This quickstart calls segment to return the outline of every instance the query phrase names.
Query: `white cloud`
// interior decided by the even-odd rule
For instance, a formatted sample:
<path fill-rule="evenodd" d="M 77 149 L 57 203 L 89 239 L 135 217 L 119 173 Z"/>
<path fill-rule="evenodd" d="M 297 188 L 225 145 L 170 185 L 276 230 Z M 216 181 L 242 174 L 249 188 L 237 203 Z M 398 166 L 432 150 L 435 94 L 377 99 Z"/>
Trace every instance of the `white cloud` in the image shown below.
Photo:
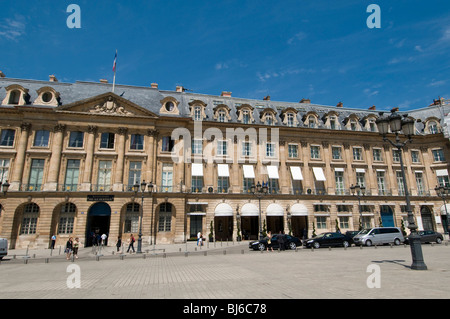
<path fill-rule="evenodd" d="M 25 22 L 25 18 L 21 16 L 17 15 L 13 18 L 15 19 L 6 18 L 0 26 L 0 38 L 4 38 L 8 40 L 18 41 L 16 40 L 21 36 L 25 34 L 25 29 L 26 27 Z"/>
<path fill-rule="evenodd" d="M 445 80 L 441 80 L 437 81 L 434 79 L 433 78 L 432 82 L 427 85 L 428 87 L 432 87 L 441 86 L 447 83 L 446 82 Z"/>
<path fill-rule="evenodd" d="M 415 51 L 422 52 L 424 51 L 420 45 L 416 45 L 414 48 Z"/>
<path fill-rule="evenodd" d="M 297 41 L 300 41 L 306 38 L 307 36 L 307 34 L 303 32 L 299 32 L 294 35 L 294 36 L 289 39 L 288 38 L 287 44 L 291 45 L 292 44 Z"/>

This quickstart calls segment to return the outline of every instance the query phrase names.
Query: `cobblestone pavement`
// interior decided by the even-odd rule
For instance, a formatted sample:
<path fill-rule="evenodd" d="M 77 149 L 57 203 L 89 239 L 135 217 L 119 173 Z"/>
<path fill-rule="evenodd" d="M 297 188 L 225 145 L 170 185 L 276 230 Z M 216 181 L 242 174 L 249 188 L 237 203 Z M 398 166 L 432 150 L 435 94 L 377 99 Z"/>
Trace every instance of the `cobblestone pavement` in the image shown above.
<path fill-rule="evenodd" d="M 194 243 L 176 245 L 158 246 L 156 250 L 139 254 L 125 255 L 111 254 L 114 248 L 106 247 L 97 257 L 90 248 L 81 249 L 79 260 L 68 260 L 56 250 L 50 255 L 50 250 L 28 251 L 29 258 L 23 258 L 25 251 L 11 250 L 0 264 L 0 299 L 22 299 L 26 298 L 51 299 L 71 298 L 82 299 L 249 299 L 299 299 L 372 298 L 376 299 L 395 298 L 450 298 L 450 245 L 422 245 L 427 271 L 410 270 L 411 252 L 408 246 L 359 247 L 310 250 L 301 248 L 296 251 L 266 252 L 248 250 L 248 241 L 228 245 L 224 243 L 197 248 Z M 81 283 L 79 288 L 71 288 L 77 283 Z M 368 288 L 375 285 L 379 283 L 379 288 Z"/>

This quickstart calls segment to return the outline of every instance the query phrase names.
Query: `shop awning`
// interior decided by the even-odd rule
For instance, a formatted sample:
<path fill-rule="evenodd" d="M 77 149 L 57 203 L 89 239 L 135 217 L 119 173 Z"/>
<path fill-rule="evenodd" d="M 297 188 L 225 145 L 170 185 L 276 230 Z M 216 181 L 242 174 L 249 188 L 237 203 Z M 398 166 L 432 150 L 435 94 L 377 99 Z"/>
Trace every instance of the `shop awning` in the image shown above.
<path fill-rule="evenodd" d="M 301 173 L 301 168 L 297 166 L 291 166 L 290 168 L 293 181 L 294 180 L 303 180 L 302 171 Z"/>
<path fill-rule="evenodd" d="M 218 176 L 221 177 L 229 177 L 229 166 L 226 164 L 218 164 Z"/>
<path fill-rule="evenodd" d="M 292 206 L 291 206 L 290 210 L 291 216 L 308 216 L 308 212 L 306 206 L 302 204 L 297 203 Z"/>
<path fill-rule="evenodd" d="M 284 216 L 284 211 L 281 205 L 272 203 L 268 206 L 266 210 L 266 215 L 269 216 Z"/>
<path fill-rule="evenodd" d="M 255 178 L 254 167 L 251 165 L 243 165 L 244 178 Z"/>
<path fill-rule="evenodd" d="M 317 181 L 326 181 L 326 179 L 322 168 L 320 167 L 313 167 L 313 169 L 314 175 Z"/>
<path fill-rule="evenodd" d="M 247 203 L 242 206 L 240 214 L 242 215 L 240 216 L 259 216 L 259 211 L 258 207 L 254 204 L 250 203 Z"/>
<path fill-rule="evenodd" d="M 193 163 L 191 168 L 191 172 L 192 176 L 203 176 L 203 165 L 198 163 Z"/>
<path fill-rule="evenodd" d="M 233 211 L 232 207 L 228 204 L 224 203 L 222 203 L 216 206 L 214 214 L 219 217 L 222 216 L 233 216 Z"/>
<path fill-rule="evenodd" d="M 267 170 L 269 178 L 270 179 L 279 179 L 278 168 L 278 166 L 267 166 Z"/>

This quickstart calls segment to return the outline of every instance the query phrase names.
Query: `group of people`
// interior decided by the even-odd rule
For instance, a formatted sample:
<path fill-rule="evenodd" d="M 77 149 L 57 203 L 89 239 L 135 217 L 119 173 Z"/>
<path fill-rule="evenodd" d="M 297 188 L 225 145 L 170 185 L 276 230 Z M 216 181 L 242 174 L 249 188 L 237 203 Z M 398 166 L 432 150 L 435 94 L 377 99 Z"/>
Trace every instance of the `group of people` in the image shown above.
<path fill-rule="evenodd" d="M 135 235 L 131 234 L 129 239 L 128 250 L 127 248 L 127 253 L 131 252 L 129 251 L 132 250 L 134 254 L 135 252 L 134 246 L 135 240 L 134 236 Z M 120 236 L 119 236 L 117 241 L 116 244 L 117 252 L 119 252 L 122 245 L 122 240 Z"/>
<path fill-rule="evenodd" d="M 279 249 L 281 250 L 285 250 L 285 234 L 280 231 L 278 235 L 277 240 L 279 245 Z M 267 242 L 267 250 L 268 252 L 270 248 L 271 251 L 273 251 L 272 236 L 273 236 L 270 230 L 267 234 L 266 238 Z"/>
<path fill-rule="evenodd" d="M 66 254 L 66 259 L 69 260 L 69 258 L 70 260 L 72 253 L 74 258 L 78 259 L 78 251 L 80 243 L 79 239 L 77 236 L 74 241 L 73 238 L 74 237 L 70 237 L 66 244 L 65 252 Z"/>

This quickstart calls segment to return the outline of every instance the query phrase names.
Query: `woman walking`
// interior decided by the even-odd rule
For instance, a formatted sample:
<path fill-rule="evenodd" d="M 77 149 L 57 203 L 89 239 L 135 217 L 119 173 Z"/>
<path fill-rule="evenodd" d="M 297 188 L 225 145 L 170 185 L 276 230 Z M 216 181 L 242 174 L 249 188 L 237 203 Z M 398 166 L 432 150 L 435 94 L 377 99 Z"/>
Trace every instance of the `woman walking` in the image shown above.
<path fill-rule="evenodd" d="M 271 231 L 269 231 L 267 237 L 267 250 L 268 252 L 270 247 L 271 251 L 273 251 L 272 242 L 271 243 L 272 237 Z"/>
<path fill-rule="evenodd" d="M 69 260 L 72 252 L 73 246 L 73 239 L 74 238 L 70 237 L 66 244 L 66 250 L 65 248 L 66 255 L 66 259 Z"/>
<path fill-rule="evenodd" d="M 79 243 L 79 238 L 77 237 L 73 243 L 73 255 L 77 260 L 78 258 L 78 252 L 80 241 Z"/>

